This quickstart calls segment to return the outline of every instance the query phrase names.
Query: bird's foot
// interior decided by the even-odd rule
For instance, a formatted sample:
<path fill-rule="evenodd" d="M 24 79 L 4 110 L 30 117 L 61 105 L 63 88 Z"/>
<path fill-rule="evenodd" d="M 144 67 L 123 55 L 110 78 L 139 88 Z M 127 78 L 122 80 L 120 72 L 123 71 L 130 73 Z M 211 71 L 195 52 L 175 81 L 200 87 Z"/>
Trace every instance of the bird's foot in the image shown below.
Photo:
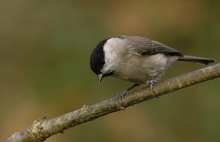
<path fill-rule="evenodd" d="M 155 97 L 159 98 L 159 96 L 155 96 L 155 93 L 153 89 L 155 84 L 156 84 L 156 80 L 148 80 L 147 83 L 150 87 L 150 89 L 151 89 L 153 93 L 153 97 Z"/>
<path fill-rule="evenodd" d="M 122 98 L 123 100 L 125 96 L 128 92 L 129 91 L 136 87 L 140 85 L 141 84 L 135 84 L 137 83 L 134 84 L 125 90 L 121 92 L 118 94 L 117 93 L 117 97 L 120 103 L 122 100 Z"/>
<path fill-rule="evenodd" d="M 150 87 L 151 90 L 153 90 L 153 88 L 156 83 L 156 81 L 154 80 L 148 80 L 147 83 Z"/>
<path fill-rule="evenodd" d="M 123 91 L 117 94 L 118 101 L 121 102 L 122 100 L 126 95 L 128 91 L 126 90 Z"/>

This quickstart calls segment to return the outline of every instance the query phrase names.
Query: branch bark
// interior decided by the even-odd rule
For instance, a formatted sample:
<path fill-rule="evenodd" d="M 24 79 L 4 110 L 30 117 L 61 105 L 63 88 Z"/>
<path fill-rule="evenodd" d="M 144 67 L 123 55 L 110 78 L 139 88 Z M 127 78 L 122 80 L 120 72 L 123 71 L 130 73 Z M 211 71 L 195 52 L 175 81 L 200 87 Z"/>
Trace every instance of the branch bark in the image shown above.
<path fill-rule="evenodd" d="M 15 133 L 4 142 L 30 142 L 34 141 L 37 142 L 46 140 L 49 137 L 55 134 L 59 133 L 63 133 L 63 131 L 69 128 L 86 122 L 91 121 L 105 115 L 118 111 L 123 110 L 128 107 L 133 105 L 168 93 L 183 88 L 199 83 L 220 77 L 220 63 L 210 66 L 191 72 L 175 77 L 174 77 L 156 85 L 154 87 L 153 91 L 146 87 L 133 92 L 128 93 L 124 99 L 120 103 L 116 97 L 106 100 L 90 106 L 83 106 L 82 108 L 55 118 L 49 119 L 44 118 L 34 121 L 32 125 L 20 132 Z"/>

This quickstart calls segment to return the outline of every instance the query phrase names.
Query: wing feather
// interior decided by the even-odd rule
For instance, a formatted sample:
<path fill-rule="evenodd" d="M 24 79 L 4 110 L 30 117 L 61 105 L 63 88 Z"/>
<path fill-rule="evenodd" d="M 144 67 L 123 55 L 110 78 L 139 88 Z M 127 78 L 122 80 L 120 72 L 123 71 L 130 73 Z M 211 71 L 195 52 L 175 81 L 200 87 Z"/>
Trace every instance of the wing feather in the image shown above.
<path fill-rule="evenodd" d="M 171 56 L 183 56 L 180 52 L 170 47 L 159 42 L 142 37 L 136 36 L 120 36 L 122 39 L 127 40 L 128 40 L 128 46 L 131 50 L 133 52 L 136 54 L 141 55 L 154 55 L 160 53 Z"/>

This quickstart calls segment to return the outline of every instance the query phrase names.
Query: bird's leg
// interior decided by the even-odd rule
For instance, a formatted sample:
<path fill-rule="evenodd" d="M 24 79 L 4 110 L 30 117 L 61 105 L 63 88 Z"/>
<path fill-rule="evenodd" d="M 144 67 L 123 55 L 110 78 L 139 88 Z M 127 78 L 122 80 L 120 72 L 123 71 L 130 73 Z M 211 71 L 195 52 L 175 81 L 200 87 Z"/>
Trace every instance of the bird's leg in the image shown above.
<path fill-rule="evenodd" d="M 137 83 L 134 84 L 125 90 L 121 92 L 118 94 L 117 95 L 118 100 L 121 102 L 123 98 L 124 98 L 127 93 L 127 92 L 136 87 L 140 85 L 141 84 L 135 84 Z"/>
<path fill-rule="evenodd" d="M 148 80 L 147 83 L 150 87 L 150 89 L 151 89 L 153 93 L 153 97 L 155 97 L 159 98 L 159 96 L 155 96 L 155 92 L 154 92 L 153 88 L 156 83 L 156 80 Z"/>
<path fill-rule="evenodd" d="M 151 89 L 152 91 L 155 84 L 156 84 L 156 80 L 148 80 L 147 83 L 150 87 Z"/>

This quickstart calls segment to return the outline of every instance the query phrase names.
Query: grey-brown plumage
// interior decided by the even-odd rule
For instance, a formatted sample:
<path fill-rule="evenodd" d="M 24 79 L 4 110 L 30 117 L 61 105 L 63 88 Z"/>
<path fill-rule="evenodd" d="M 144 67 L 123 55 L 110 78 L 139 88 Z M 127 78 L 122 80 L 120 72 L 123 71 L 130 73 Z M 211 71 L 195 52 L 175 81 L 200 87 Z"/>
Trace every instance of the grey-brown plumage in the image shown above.
<path fill-rule="evenodd" d="M 96 47 L 93 51 L 90 57 L 90 66 L 94 73 L 96 73 L 100 82 L 103 78 L 107 76 L 112 76 L 135 83 L 134 85 L 126 90 L 119 94 L 119 98 L 123 98 L 127 91 L 131 89 L 140 84 L 149 84 L 152 90 L 157 80 L 158 80 L 165 71 L 167 67 L 175 61 L 181 61 L 196 62 L 204 64 L 208 64 L 214 62 L 214 59 L 203 58 L 194 56 L 184 55 L 178 51 L 159 42 L 142 37 L 136 36 L 122 36 L 118 37 L 115 37 L 103 40 Z"/>

